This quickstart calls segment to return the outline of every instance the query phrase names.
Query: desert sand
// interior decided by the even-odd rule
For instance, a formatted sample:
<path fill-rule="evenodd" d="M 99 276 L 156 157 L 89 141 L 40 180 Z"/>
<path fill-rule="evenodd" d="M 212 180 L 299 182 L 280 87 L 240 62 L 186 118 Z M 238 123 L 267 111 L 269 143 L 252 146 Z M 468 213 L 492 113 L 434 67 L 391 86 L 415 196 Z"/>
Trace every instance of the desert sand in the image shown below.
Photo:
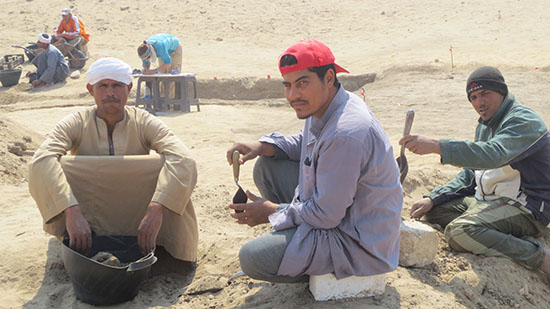
<path fill-rule="evenodd" d="M 238 251 L 242 243 L 271 230 L 267 225 L 251 228 L 234 223 L 226 207 L 235 191 L 231 168 L 225 160 L 225 152 L 235 141 L 249 141 L 273 131 L 289 134 L 298 132 L 304 126 L 284 100 L 276 58 L 289 45 L 301 39 L 319 39 L 332 48 L 338 63 L 352 72 L 344 85 L 364 98 L 385 129 L 397 155 L 406 111 L 411 108 L 417 112 L 411 133 L 442 138 L 473 139 L 477 115 L 465 97 L 465 82 L 469 73 L 479 65 L 493 65 L 501 68 L 510 89 L 522 103 L 538 111 L 546 122 L 550 124 L 550 44 L 548 37 L 550 14 L 546 0 L 431 1 L 327 0 L 280 1 L 220 0 L 155 1 L 75 0 L 4 0 L 0 12 L 0 55 L 23 52 L 10 45 L 27 45 L 42 31 L 53 33 L 63 7 L 69 7 L 82 19 L 91 37 L 89 47 L 91 57 L 79 78 L 50 88 L 31 90 L 23 77 L 17 86 L 0 89 L 0 240 L 0 308 L 93 308 L 77 300 L 61 259 L 59 242 L 42 231 L 41 217 L 27 189 L 27 166 L 33 151 L 61 117 L 94 103 L 85 88 L 85 73 L 91 62 L 106 55 L 121 58 L 137 69 L 140 65 L 136 52 L 137 45 L 152 34 L 164 32 L 179 36 L 184 48 L 183 71 L 196 74 L 199 83 L 200 113 L 193 105 L 191 113 L 168 112 L 157 115 L 190 147 L 198 165 L 199 179 L 193 195 L 200 231 L 198 268 L 192 282 L 175 275 L 163 275 L 145 280 L 137 297 L 113 308 L 171 307 L 176 308 L 457 308 L 548 308 L 549 280 L 539 272 L 527 270 L 507 259 L 482 257 L 450 251 L 440 232 L 439 252 L 434 263 L 422 268 L 400 268 L 388 274 L 386 290 L 382 297 L 322 302 L 315 302 L 306 284 L 272 284 L 241 277 L 228 286 L 226 280 L 239 270 Z M 459 169 L 440 164 L 438 156 L 408 154 L 409 174 L 403 186 L 405 197 L 402 216 L 406 220 L 412 203 L 433 188 L 450 180 Z M 241 184 L 256 193 L 251 174 L 253 162 L 248 162 L 241 168 Z M 17 155 L 8 149 L 15 141 L 27 149 Z M 366 82 L 363 74 L 376 74 L 375 82 Z M 134 89 L 128 104 L 136 102 Z M 25 63 L 23 74 L 33 66 Z"/>

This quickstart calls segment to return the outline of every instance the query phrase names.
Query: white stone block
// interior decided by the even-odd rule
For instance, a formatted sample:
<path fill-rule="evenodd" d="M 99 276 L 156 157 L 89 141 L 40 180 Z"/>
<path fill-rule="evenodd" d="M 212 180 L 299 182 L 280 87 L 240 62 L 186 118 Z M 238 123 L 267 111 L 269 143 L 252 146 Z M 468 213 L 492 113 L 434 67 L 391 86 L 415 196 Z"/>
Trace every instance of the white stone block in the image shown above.
<path fill-rule="evenodd" d="M 309 284 L 309 288 L 313 295 L 316 301 L 324 301 L 334 299 L 351 298 L 368 297 L 383 294 L 385 289 L 385 282 L 386 274 L 382 274 L 371 276 L 353 276 L 338 280 L 336 278 L 332 273 L 318 276 L 310 276 Z"/>
<path fill-rule="evenodd" d="M 435 258 L 438 248 L 438 238 L 436 232 L 432 227 L 417 221 L 402 221 L 400 228 L 400 244 L 399 265 L 406 267 L 423 267 L 433 262 Z"/>

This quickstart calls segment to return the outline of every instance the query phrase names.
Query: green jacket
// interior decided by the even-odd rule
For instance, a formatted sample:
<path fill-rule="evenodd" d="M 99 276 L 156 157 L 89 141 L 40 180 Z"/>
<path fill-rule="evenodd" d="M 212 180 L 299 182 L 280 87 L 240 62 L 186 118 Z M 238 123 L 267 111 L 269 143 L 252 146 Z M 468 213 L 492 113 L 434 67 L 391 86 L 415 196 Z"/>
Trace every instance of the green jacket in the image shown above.
<path fill-rule="evenodd" d="M 494 116 L 489 121 L 478 120 L 474 141 L 465 141 L 450 139 L 441 139 L 441 163 L 465 168 L 447 185 L 437 187 L 428 196 L 433 200 L 435 207 L 452 199 L 467 196 L 474 196 L 480 200 L 492 200 L 502 197 L 507 197 L 521 203 L 531 210 L 536 218 L 545 224 L 550 222 L 550 168 L 550 135 L 544 122 L 536 112 L 516 101 L 513 95 L 509 93 L 504 99 L 502 105 Z"/>

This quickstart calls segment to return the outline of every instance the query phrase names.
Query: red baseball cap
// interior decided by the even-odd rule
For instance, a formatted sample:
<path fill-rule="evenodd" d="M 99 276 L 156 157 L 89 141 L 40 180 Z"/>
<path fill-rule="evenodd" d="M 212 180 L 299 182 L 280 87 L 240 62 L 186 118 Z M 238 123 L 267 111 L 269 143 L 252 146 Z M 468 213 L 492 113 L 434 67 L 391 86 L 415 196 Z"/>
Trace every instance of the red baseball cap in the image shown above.
<path fill-rule="evenodd" d="M 279 69 L 282 75 L 312 67 L 324 66 L 325 65 L 334 64 L 336 72 L 334 73 L 342 73 L 340 72 L 350 73 L 347 70 L 335 63 L 335 57 L 329 48 L 323 43 L 316 40 L 303 40 L 291 46 L 280 55 L 279 60 Z M 297 64 L 281 67 L 280 64 L 281 58 L 285 55 L 293 55 L 297 60 Z"/>

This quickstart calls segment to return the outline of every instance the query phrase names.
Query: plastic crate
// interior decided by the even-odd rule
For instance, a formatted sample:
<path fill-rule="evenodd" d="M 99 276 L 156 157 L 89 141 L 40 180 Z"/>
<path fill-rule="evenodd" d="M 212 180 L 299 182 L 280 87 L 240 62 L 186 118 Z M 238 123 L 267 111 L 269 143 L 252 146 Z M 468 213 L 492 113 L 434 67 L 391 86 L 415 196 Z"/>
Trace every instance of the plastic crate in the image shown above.
<path fill-rule="evenodd" d="M 24 55 L 22 54 L 7 54 L 9 55 L 5 55 L 1 60 L 0 58 L 0 71 L 9 70 L 13 70 L 23 63 L 24 63 Z"/>

